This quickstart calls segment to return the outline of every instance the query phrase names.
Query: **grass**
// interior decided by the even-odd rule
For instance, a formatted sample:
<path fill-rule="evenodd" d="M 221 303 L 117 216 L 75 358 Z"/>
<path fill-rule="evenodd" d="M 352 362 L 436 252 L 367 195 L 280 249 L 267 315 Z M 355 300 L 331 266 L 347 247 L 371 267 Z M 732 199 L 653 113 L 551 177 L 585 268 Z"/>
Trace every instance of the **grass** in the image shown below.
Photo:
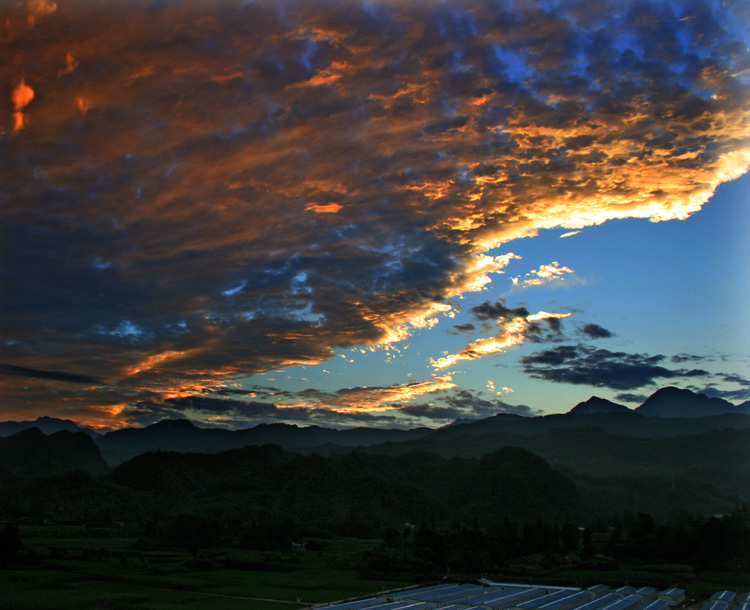
<path fill-rule="evenodd" d="M 22 526 L 21 533 L 23 543 L 21 569 L 14 571 L 0 571 L 0 610 L 28 610 L 40 608 L 54 610 L 97 608 L 159 610 L 178 608 L 190 610 L 236 608 L 240 605 L 250 610 L 296 610 L 312 605 L 374 593 L 411 583 L 360 580 L 356 569 L 357 557 L 378 542 L 344 538 L 332 539 L 324 550 L 301 553 L 272 553 L 270 564 L 275 570 L 225 568 L 221 566 L 263 565 L 269 558 L 267 553 L 229 549 L 204 552 L 196 565 L 187 551 L 179 549 L 145 549 L 140 547 L 137 540 L 69 526 Z"/>
<path fill-rule="evenodd" d="M 401 581 L 374 581 L 360 579 L 356 568 L 359 557 L 380 542 L 350 538 L 334 538 L 320 551 L 269 553 L 231 549 L 205 551 L 196 565 L 186 550 L 170 548 L 144 548 L 136 539 L 117 536 L 115 532 L 93 531 L 71 526 L 22 526 L 21 533 L 23 543 L 21 567 L 16 571 L 0 570 L 0 610 L 65 610 L 69 609 L 160 610 L 221 610 L 240 607 L 250 610 L 299 610 L 309 606 L 374 594 L 416 583 Z M 718 590 L 750 591 L 747 575 L 719 573 L 696 573 L 692 565 L 634 565 L 620 564 L 615 571 L 580 570 L 572 566 L 505 575 L 503 579 L 517 582 L 584 587 L 600 583 L 617 587 L 626 584 L 663 588 L 674 585 L 687 589 L 687 599 L 705 599 Z"/>

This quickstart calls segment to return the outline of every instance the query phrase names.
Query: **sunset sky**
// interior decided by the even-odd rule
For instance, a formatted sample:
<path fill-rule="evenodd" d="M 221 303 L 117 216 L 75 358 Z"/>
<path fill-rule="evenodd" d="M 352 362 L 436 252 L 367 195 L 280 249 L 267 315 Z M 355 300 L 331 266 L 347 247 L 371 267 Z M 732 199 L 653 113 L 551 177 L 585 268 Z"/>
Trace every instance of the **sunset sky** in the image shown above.
<path fill-rule="evenodd" d="M 54 416 L 102 427 L 145 425 L 171 416 L 235 428 L 276 421 L 333 426 L 433 426 L 505 412 L 527 415 L 563 412 L 594 394 L 633 407 L 663 385 L 691 388 L 738 403 L 750 399 L 750 239 L 750 6 L 745 0 L 668 2 L 510 1 L 358 1 L 0 0 L 0 118 L 1 291 L 0 421 Z"/>

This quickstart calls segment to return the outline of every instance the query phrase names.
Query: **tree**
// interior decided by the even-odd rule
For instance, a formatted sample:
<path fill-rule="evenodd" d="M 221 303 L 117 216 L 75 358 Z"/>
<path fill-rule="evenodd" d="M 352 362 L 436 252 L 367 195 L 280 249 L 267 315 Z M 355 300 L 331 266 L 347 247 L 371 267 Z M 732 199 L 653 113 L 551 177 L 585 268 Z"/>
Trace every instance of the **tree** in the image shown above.
<path fill-rule="evenodd" d="M 18 552 L 22 545 L 19 529 L 16 525 L 8 524 L 3 527 L 0 531 L 0 568 L 7 568 L 15 565 Z"/>
<path fill-rule="evenodd" d="M 211 524 L 207 518 L 199 515 L 191 515 L 179 514 L 169 523 L 168 532 L 169 541 L 176 546 L 187 549 L 192 555 L 194 560 L 197 560 L 199 550 L 213 545 L 214 539 Z"/>
<path fill-rule="evenodd" d="M 567 552 L 571 552 L 575 553 L 579 551 L 580 532 L 577 527 L 570 522 L 566 522 L 560 530 L 560 540 L 563 550 Z"/>

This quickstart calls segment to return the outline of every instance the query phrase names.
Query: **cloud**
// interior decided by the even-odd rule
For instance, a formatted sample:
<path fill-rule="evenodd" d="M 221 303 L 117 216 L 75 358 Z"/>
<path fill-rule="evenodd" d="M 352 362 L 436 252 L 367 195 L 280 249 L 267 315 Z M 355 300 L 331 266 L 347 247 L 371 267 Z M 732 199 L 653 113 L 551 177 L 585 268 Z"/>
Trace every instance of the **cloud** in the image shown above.
<path fill-rule="evenodd" d="M 308 203 L 305 209 L 317 213 L 336 213 L 340 211 L 342 207 L 336 203 L 318 204 L 312 203 Z"/>
<path fill-rule="evenodd" d="M 750 379 L 741 376 L 736 374 L 721 374 L 720 376 L 722 380 L 729 383 L 733 383 L 738 384 L 746 388 L 750 388 Z"/>
<path fill-rule="evenodd" d="M 48 0 L 29 0 L 27 5 L 28 13 L 28 21 L 30 26 L 33 26 L 37 19 L 43 17 L 53 14 L 57 9 L 57 4 L 53 2 L 49 2 Z"/>
<path fill-rule="evenodd" d="M 476 326 L 471 323 L 466 323 L 464 324 L 454 325 L 453 327 L 454 331 L 448 331 L 452 333 L 450 334 L 455 334 L 472 332 L 476 330 Z"/>
<path fill-rule="evenodd" d="M 695 390 L 712 397 L 717 397 L 736 402 L 742 402 L 750 400 L 750 380 L 740 375 L 735 374 L 719 373 L 715 377 L 725 384 L 733 384 L 741 387 L 727 390 L 726 385 L 720 388 L 714 383 L 708 383 L 705 387 Z"/>
<path fill-rule="evenodd" d="M 414 426 L 441 426 L 458 419 L 479 419 L 502 413 L 509 413 L 525 416 L 538 416 L 542 412 L 523 405 L 511 405 L 485 393 L 460 389 L 447 377 L 441 377 L 432 382 L 418 382 L 387 387 L 363 387 L 343 388 L 335 392 L 327 392 L 313 388 L 292 392 L 268 386 L 254 386 L 250 389 L 230 388 L 207 388 L 204 393 L 164 399 L 154 398 L 129 405 L 120 414 L 121 419 L 131 425 L 145 426 L 169 418 L 187 418 L 200 422 L 232 428 L 243 428 L 262 423 L 278 422 L 339 427 L 362 425 Z M 431 402 L 414 402 L 415 398 L 430 394 Z M 504 386 L 501 393 L 514 391 Z"/>
<path fill-rule="evenodd" d="M 596 324 L 592 323 L 588 323 L 579 329 L 582 334 L 592 339 L 605 338 L 610 338 L 614 336 L 612 332 Z"/>
<path fill-rule="evenodd" d="M 0 10 L 3 54 L 0 77 L 11 97 L 0 130 L 4 217 L 0 238 L 4 245 L 3 362 L 33 370 L 75 370 L 107 379 L 110 397 L 84 392 L 69 397 L 91 408 L 91 417 L 116 417 L 116 406 L 161 397 L 183 397 L 226 382 L 289 366 L 320 364 L 346 348 L 391 345 L 454 314 L 454 298 L 486 288 L 518 256 L 506 253 L 510 241 L 556 227 L 572 231 L 617 218 L 683 219 L 700 209 L 720 183 L 742 175 L 750 162 L 747 70 L 749 54 L 735 5 L 608 2 L 592 7 L 568 2 L 552 10 L 543 3 L 459 2 L 449 8 L 435 3 L 234 2 L 194 3 L 169 0 L 146 7 L 123 1 L 65 5 L 38 0 Z M 501 323 L 497 336 L 470 344 L 457 359 L 500 352 L 522 340 L 548 340 L 560 315 L 541 312 Z M 29 407 L 28 379 L 6 376 L 7 408 Z M 534 271 L 529 281 L 571 275 L 567 268 L 556 265 Z M 33 403 L 41 410 L 60 398 L 40 386 Z"/>
<path fill-rule="evenodd" d="M 156 423 L 165 419 L 189 419 L 185 412 L 175 409 L 170 405 L 159 402 L 139 401 L 129 405 L 119 413 L 119 419 L 123 425 L 139 427 L 144 427 Z"/>
<path fill-rule="evenodd" d="M 671 357 L 670 360 L 675 363 L 694 362 L 699 362 L 703 361 L 712 360 L 713 358 L 705 356 L 692 354 L 682 353 L 683 354 L 678 354 Z"/>
<path fill-rule="evenodd" d="M 533 353 L 521 358 L 524 372 L 534 378 L 560 383 L 605 387 L 617 390 L 631 390 L 656 384 L 656 379 L 669 379 L 703 377 L 709 375 L 708 371 L 697 369 L 668 369 L 659 364 L 667 358 L 662 355 L 632 354 L 601 349 L 579 344 L 558 346 L 554 348 Z"/>
<path fill-rule="evenodd" d="M 625 393 L 620 393 L 615 396 L 615 400 L 621 402 L 625 402 L 639 405 L 643 403 L 649 397 L 645 394 Z"/>
<path fill-rule="evenodd" d="M 446 404 L 455 409 L 456 417 L 469 417 L 482 418 L 491 416 L 502 413 L 519 415 L 527 417 L 531 417 L 541 415 L 541 411 L 529 407 L 525 405 L 511 405 L 495 398 L 490 399 L 486 398 L 480 393 L 473 392 L 468 390 L 458 390 L 444 400 Z"/>
<path fill-rule="evenodd" d="M 501 300 L 494 303 L 490 302 L 485 302 L 479 305 L 473 307 L 469 310 L 477 319 L 482 321 L 491 320 L 496 320 L 501 319 L 505 321 L 511 320 L 520 317 L 527 318 L 531 315 L 529 311 L 526 307 L 520 307 L 513 309 L 506 307 L 505 302 Z"/>
<path fill-rule="evenodd" d="M 92 376 L 75 374 L 66 372 L 37 370 L 33 369 L 5 364 L 0 364 L 0 374 L 4 375 L 26 377 L 36 379 L 42 379 L 72 383 L 95 385 L 101 382 L 99 378 Z"/>
<path fill-rule="evenodd" d="M 520 276 L 512 277 L 511 280 L 514 286 L 522 287 L 537 286 L 552 282 L 563 282 L 566 278 L 566 274 L 572 274 L 575 272 L 570 268 L 565 266 L 561 266 L 559 262 L 555 261 L 549 264 L 541 265 L 539 269 L 533 270 L 525 275 L 525 277 Z"/>
<path fill-rule="evenodd" d="M 26 118 L 22 111 L 34 98 L 34 92 L 32 88 L 26 84 L 23 78 L 17 83 L 12 93 L 13 117 L 13 128 L 15 132 L 21 129 L 25 126 Z"/>
<path fill-rule="evenodd" d="M 301 393 L 305 400 L 314 404 L 348 411 L 355 410 L 367 410 L 391 409 L 394 403 L 404 403 L 426 394 L 431 394 L 453 389 L 457 387 L 450 375 L 437 375 L 432 380 L 424 381 L 418 381 L 381 387 L 355 387 L 341 389 L 334 393 L 324 393 L 309 391 Z"/>
<path fill-rule="evenodd" d="M 707 395 L 705 396 L 720 398 L 736 403 L 743 402 L 750 400 L 750 387 L 745 387 L 738 389 L 732 389 L 730 390 L 718 388 L 712 383 L 701 388 L 695 388 L 694 391 Z"/>
<path fill-rule="evenodd" d="M 486 304 L 477 307 L 481 310 L 480 316 L 486 316 L 494 309 L 498 311 L 503 309 L 497 321 L 498 332 L 491 337 L 481 338 L 471 342 L 459 352 L 454 354 L 448 354 L 436 360 L 431 360 L 432 366 L 437 369 L 442 369 L 452 366 L 461 361 L 475 360 L 488 355 L 492 355 L 504 352 L 509 348 L 527 341 L 537 343 L 554 341 L 562 338 L 562 327 L 559 319 L 570 316 L 570 313 L 551 313 L 542 311 L 531 315 L 524 307 L 517 310 L 507 310 L 500 302 L 494 305 Z"/>
<path fill-rule="evenodd" d="M 384 403 L 385 399 L 405 400 L 401 388 L 348 388 L 333 394 L 311 389 L 296 393 L 269 393 L 276 401 L 268 402 L 199 395 L 139 402 L 125 408 L 119 417 L 130 425 L 145 426 L 165 419 L 184 418 L 231 428 L 244 428 L 263 423 L 277 422 L 342 427 L 361 425 L 388 425 L 393 426 L 418 425 L 439 426 L 461 417 L 482 417 L 499 412 L 519 411 L 526 414 L 527 407 L 510 407 L 499 401 L 473 404 L 449 399 L 450 405 Z M 363 407 L 375 406 L 375 411 Z M 445 386 L 446 391 L 456 386 Z"/>

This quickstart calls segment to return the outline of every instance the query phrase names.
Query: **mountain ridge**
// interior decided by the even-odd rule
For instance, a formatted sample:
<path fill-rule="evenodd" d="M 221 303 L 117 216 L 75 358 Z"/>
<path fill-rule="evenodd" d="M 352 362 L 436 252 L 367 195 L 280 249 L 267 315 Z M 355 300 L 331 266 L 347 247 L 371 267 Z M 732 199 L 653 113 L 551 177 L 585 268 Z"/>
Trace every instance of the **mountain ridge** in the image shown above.
<path fill-rule="evenodd" d="M 633 411 L 648 417 L 657 417 L 668 418 L 683 417 L 699 418 L 713 415 L 735 413 L 750 415 L 750 406 L 747 402 L 740 405 L 735 405 L 724 399 L 673 387 L 666 387 L 658 390 Z"/>
<path fill-rule="evenodd" d="M 0 438 L 11 436 L 26 429 L 37 428 L 46 435 L 65 430 L 73 432 L 84 432 L 95 439 L 103 435 L 88 427 L 79 425 L 78 423 L 68 419 L 62 419 L 45 416 L 41 416 L 33 421 L 8 421 L 0 422 Z"/>
<path fill-rule="evenodd" d="M 91 437 L 84 432 L 73 432 L 69 430 L 62 430 L 46 436 L 37 426 L 23 430 L 9 437 L 0 438 L 0 477 L 18 477 L 28 479 L 42 478 L 79 470 L 91 475 L 102 475 L 110 469 Z"/>
<path fill-rule="evenodd" d="M 262 423 L 248 428 L 236 430 L 200 427 L 188 419 L 168 419 L 140 428 L 124 428 L 106 433 L 93 440 L 110 466 L 115 466 L 143 453 L 151 451 L 169 451 L 215 453 L 251 445 L 277 444 L 285 449 L 306 453 L 321 451 L 325 453 L 339 453 L 354 449 L 398 445 L 419 450 L 432 450 L 441 443 L 464 443 L 455 440 L 464 437 L 484 437 L 477 447 L 496 447 L 501 441 L 512 445 L 515 440 L 560 428 L 596 428 L 610 434 L 639 438 L 665 438 L 727 428 L 738 429 L 750 428 L 750 401 L 736 406 L 726 401 L 685 390 L 667 387 L 656 391 L 639 408 L 633 409 L 596 396 L 578 404 L 566 413 L 529 417 L 508 413 L 500 413 L 480 420 L 460 421 L 438 428 L 419 428 L 405 429 L 364 427 L 341 429 L 281 423 Z M 72 432 L 84 430 L 73 421 L 39 418 L 48 430 L 66 429 Z M 0 422 L 0 431 L 9 428 L 4 424 L 22 425 L 32 422 Z"/>
<path fill-rule="evenodd" d="M 628 407 L 596 396 L 593 396 L 586 401 L 578 403 L 575 407 L 568 412 L 570 414 L 588 414 L 597 413 L 628 412 L 632 411 Z"/>
<path fill-rule="evenodd" d="M 589 500 L 603 512 L 629 507 L 637 511 L 658 501 L 659 511 L 666 512 L 688 506 L 701 511 L 721 511 L 734 503 L 750 501 L 750 428 L 750 416 L 738 413 L 678 418 L 649 417 L 629 409 L 614 409 L 602 399 L 591 399 L 595 412 L 573 408 L 572 412 L 535 417 L 503 413 L 488 418 L 432 429 L 399 430 L 360 428 L 344 430 L 273 423 L 237 431 L 199 427 L 189 420 L 165 420 L 143 428 L 126 428 L 94 440 L 82 432 L 60 431 L 48 437 L 37 427 L 0 440 L 0 484 L 17 485 L 20 498 L 40 479 L 66 475 L 80 478 L 58 482 L 61 488 L 73 484 L 101 486 L 100 474 L 113 484 L 119 481 L 103 472 L 139 472 L 129 485 L 140 488 L 139 477 L 153 486 L 143 493 L 177 493 L 182 486 L 214 485 L 211 468 L 238 469 L 236 476 L 220 477 L 223 493 L 234 489 L 238 497 L 268 482 L 260 474 L 278 481 L 290 476 L 299 482 L 289 493 L 319 499 L 320 489 L 329 489 L 324 470 L 339 464 L 360 464 L 372 474 L 360 479 L 347 474 L 356 489 L 374 490 L 372 476 L 389 478 L 376 466 L 400 463 L 423 472 L 423 464 L 442 464 L 442 477 L 460 478 L 451 465 L 484 458 L 508 447 L 537 456 L 586 491 Z M 273 469 L 256 468 L 252 476 L 233 460 L 252 460 Z M 382 480 L 378 494 L 396 501 Z M 281 464 L 290 461 L 297 465 L 289 470 Z M 476 490 L 487 487 L 477 478 Z M 523 457 L 526 464 L 535 458 Z"/>

